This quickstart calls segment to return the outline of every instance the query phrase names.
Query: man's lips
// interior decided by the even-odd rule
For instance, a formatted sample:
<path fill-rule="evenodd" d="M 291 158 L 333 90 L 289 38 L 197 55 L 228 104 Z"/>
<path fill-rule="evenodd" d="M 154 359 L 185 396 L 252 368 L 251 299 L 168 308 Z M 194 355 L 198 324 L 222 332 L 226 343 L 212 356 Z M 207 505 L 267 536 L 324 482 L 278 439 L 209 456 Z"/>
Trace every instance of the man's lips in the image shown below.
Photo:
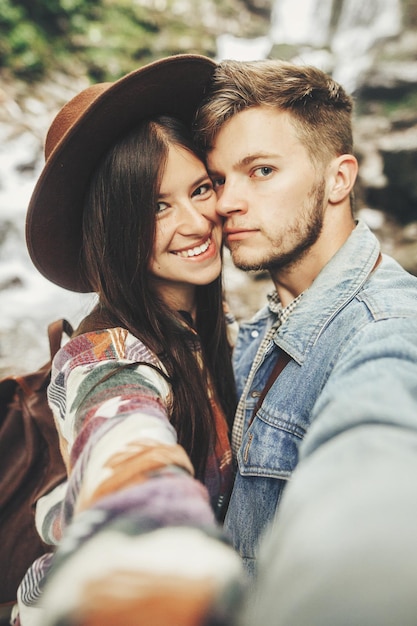
<path fill-rule="evenodd" d="M 227 228 L 223 230 L 224 236 L 228 242 L 235 241 L 243 240 L 248 238 L 258 231 L 255 229 L 233 229 Z"/>

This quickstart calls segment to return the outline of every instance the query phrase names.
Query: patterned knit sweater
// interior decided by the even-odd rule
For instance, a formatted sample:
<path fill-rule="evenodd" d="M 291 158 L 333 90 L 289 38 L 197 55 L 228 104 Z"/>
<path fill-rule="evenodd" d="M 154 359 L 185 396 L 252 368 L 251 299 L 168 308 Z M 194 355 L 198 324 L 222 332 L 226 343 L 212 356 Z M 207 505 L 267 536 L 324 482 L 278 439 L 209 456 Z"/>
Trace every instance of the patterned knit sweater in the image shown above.
<path fill-rule="evenodd" d="M 217 602 L 240 575 L 240 561 L 222 537 L 213 512 L 220 509 L 231 487 L 231 456 L 226 422 L 219 407 L 215 407 L 217 441 L 209 456 L 205 486 L 193 478 L 193 469 L 185 450 L 176 442 L 176 433 L 170 422 L 171 388 L 159 371 L 161 365 L 156 356 L 126 330 L 117 328 L 80 335 L 68 342 L 55 357 L 48 395 L 59 434 L 62 453 L 68 470 L 68 481 L 38 502 L 36 519 L 39 532 L 45 542 L 58 545 L 55 554 L 42 557 L 30 568 L 19 589 L 19 615 L 15 623 L 24 626 L 48 626 L 59 623 L 84 625 L 147 624 L 190 626 L 210 622 L 209 615 L 215 615 Z"/>

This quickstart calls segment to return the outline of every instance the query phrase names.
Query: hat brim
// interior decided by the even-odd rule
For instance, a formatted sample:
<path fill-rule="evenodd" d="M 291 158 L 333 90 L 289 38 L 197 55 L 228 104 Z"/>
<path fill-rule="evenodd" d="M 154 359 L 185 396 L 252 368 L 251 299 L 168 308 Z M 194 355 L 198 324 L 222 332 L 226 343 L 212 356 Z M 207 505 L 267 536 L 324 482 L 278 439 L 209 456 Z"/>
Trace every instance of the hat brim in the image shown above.
<path fill-rule="evenodd" d="M 199 103 L 203 97 L 206 85 L 216 65 L 211 59 L 197 55 L 177 55 L 160 60 L 135 70 L 114 83 L 95 100 L 71 128 L 49 157 L 36 185 L 29 204 L 26 223 L 26 239 L 29 253 L 34 264 L 41 273 L 52 282 L 66 289 L 78 292 L 91 292 L 91 287 L 83 281 L 80 263 L 80 254 L 82 242 L 82 220 L 83 200 L 89 180 L 101 157 L 117 140 L 143 119 L 163 114 L 175 116 L 190 124 Z"/>

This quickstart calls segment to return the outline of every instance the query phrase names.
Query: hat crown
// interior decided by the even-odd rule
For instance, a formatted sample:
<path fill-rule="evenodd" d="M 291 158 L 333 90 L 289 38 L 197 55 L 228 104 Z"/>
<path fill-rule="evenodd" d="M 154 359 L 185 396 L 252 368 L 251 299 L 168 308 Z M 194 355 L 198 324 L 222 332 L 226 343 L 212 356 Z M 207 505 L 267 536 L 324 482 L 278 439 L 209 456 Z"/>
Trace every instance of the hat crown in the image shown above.
<path fill-rule="evenodd" d="M 63 106 L 54 119 L 47 133 L 45 144 L 45 159 L 47 160 L 64 137 L 84 114 L 89 107 L 104 91 L 110 87 L 113 83 L 108 82 L 104 83 L 97 83 L 88 87 L 78 94 Z"/>

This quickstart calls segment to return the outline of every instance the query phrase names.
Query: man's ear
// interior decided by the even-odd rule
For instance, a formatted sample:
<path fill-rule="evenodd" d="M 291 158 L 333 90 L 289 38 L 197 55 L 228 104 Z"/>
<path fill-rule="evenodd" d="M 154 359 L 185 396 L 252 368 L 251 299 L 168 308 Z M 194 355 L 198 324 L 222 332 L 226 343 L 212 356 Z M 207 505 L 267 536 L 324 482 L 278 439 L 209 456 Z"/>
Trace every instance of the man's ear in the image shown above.
<path fill-rule="evenodd" d="M 331 182 L 329 192 L 329 202 L 335 204 L 342 202 L 345 198 L 349 196 L 354 186 L 358 171 L 358 163 L 356 157 L 350 154 L 343 154 L 332 161 L 331 170 Z"/>

